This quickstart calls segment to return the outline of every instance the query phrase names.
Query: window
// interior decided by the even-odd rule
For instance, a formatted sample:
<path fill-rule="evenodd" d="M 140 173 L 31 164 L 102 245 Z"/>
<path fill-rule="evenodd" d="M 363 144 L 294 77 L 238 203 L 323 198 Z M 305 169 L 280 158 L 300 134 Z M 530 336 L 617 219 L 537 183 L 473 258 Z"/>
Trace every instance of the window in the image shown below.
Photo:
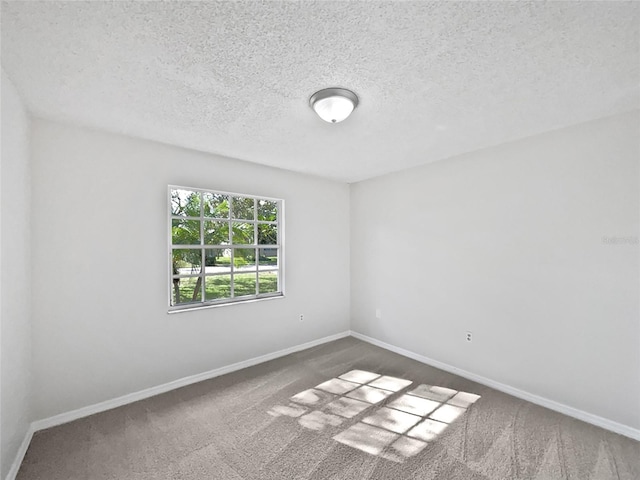
<path fill-rule="evenodd" d="M 223 304 L 283 295 L 282 261 L 283 257 L 282 233 L 283 200 L 192 188 L 169 186 L 169 203 L 170 225 L 169 243 L 170 293 L 170 311 L 204 306 Z"/>

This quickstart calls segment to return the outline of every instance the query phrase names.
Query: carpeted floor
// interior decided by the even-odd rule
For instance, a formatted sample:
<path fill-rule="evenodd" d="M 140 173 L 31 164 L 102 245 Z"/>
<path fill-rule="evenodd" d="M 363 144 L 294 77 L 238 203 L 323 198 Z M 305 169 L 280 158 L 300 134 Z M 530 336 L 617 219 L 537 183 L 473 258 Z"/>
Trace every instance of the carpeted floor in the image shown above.
<path fill-rule="evenodd" d="M 640 480 L 640 447 L 639 443 L 351 338 L 347 338 L 54 428 L 36 433 L 18 475 L 18 480 L 129 479 L 284 480 L 289 479 L 392 480 L 410 479 L 431 480 L 529 479 Z"/>

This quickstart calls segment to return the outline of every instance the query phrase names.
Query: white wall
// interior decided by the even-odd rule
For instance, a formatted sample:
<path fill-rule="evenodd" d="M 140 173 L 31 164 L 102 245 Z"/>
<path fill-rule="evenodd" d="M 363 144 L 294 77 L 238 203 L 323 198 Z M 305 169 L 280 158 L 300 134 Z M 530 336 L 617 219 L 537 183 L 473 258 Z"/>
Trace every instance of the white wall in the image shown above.
<path fill-rule="evenodd" d="M 330 335 L 349 329 L 349 190 L 347 185 L 151 142 L 34 120 L 32 142 L 33 177 L 34 366 L 36 419 L 46 417 Z M 286 298 L 167 315 L 167 220 L 166 203 L 168 183 L 283 198 L 286 206 Z M 298 313 L 305 313 L 305 322 L 298 322 Z"/>
<path fill-rule="evenodd" d="M 639 111 L 552 132 L 391 175 L 351 185 L 351 276 L 352 330 L 503 383 L 635 428 L 640 428 L 640 336 L 638 259 L 639 209 Z M 633 237 L 615 245 L 604 242 L 603 237 Z M 473 331 L 473 344 L 465 343 L 465 331 Z M 375 318 L 375 307 L 381 308 L 382 319 Z"/>
<path fill-rule="evenodd" d="M 37 120 L 32 123 L 32 222 L 33 284 L 30 292 L 16 298 L 28 319 L 28 294 L 33 298 L 33 336 L 34 418 L 43 418 L 349 329 L 349 288 L 351 284 L 351 323 L 356 331 L 510 385 L 637 428 L 640 391 L 638 244 L 605 244 L 603 237 L 638 237 L 639 111 L 557 131 L 353 185 L 345 185 L 155 143 Z M 279 197 L 286 199 L 287 298 L 169 315 L 166 311 L 166 187 L 169 183 Z M 3 423 L 6 418 L 5 397 L 26 399 L 29 351 L 28 320 L 16 329 L 24 345 L 6 348 L 6 290 L 28 257 L 28 187 L 26 118 L 14 93 L 6 94 L 3 76 L 3 132 L 18 129 L 11 148 L 3 137 L 2 182 L 2 339 Z M 29 414 L 23 401 L 17 439 L 21 441 Z M 5 356 L 13 352 L 22 358 L 5 373 Z M 22 389 L 6 394 L 8 381 L 22 380 Z M 11 165 L 4 152 L 10 148 L 21 153 Z M 473 344 L 463 342 L 466 329 L 474 332 Z M 18 279 L 23 289 L 29 286 L 29 276 Z M 382 319 L 375 319 L 375 307 L 382 309 Z M 306 322 L 297 322 L 298 313 L 305 313 Z M 351 256 L 348 248 L 351 218 Z M 7 108 L 5 96 L 16 106 Z"/>
<path fill-rule="evenodd" d="M 1 412 L 0 444 L 1 454 L 0 478 L 5 478 L 28 429 L 31 418 L 30 400 L 31 328 L 30 294 L 31 290 L 30 231 L 29 130 L 29 119 L 12 83 L 2 70 L 1 77 L 1 139 L 0 226 L 1 230 L 0 251 L 1 274 L 0 283 L 0 344 Z"/>

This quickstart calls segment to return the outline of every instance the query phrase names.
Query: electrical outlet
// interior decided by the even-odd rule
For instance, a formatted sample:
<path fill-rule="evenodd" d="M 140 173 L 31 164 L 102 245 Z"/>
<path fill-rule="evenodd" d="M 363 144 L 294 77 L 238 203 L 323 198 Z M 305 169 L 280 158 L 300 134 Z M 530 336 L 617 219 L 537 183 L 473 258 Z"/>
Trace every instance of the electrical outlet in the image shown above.
<path fill-rule="evenodd" d="M 305 315 L 301 314 L 299 316 L 299 321 L 302 322 L 304 321 L 304 316 Z"/>
<path fill-rule="evenodd" d="M 381 319 L 382 317 L 382 313 L 380 308 L 376 308 L 375 313 L 375 315 L 377 319 Z"/>
<path fill-rule="evenodd" d="M 468 331 L 466 333 L 466 341 L 468 342 L 472 342 L 472 332 Z"/>

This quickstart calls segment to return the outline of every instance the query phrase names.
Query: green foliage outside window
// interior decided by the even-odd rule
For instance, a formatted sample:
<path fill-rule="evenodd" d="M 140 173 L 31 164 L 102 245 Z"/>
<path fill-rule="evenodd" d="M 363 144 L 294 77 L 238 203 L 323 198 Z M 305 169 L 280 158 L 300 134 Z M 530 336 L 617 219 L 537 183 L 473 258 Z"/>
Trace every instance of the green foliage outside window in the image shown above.
<path fill-rule="evenodd" d="M 278 277 L 277 273 L 279 244 L 278 225 L 278 201 L 213 192 L 171 188 L 171 263 L 173 278 L 172 305 L 278 292 Z M 258 248 L 262 244 L 268 248 Z"/>

